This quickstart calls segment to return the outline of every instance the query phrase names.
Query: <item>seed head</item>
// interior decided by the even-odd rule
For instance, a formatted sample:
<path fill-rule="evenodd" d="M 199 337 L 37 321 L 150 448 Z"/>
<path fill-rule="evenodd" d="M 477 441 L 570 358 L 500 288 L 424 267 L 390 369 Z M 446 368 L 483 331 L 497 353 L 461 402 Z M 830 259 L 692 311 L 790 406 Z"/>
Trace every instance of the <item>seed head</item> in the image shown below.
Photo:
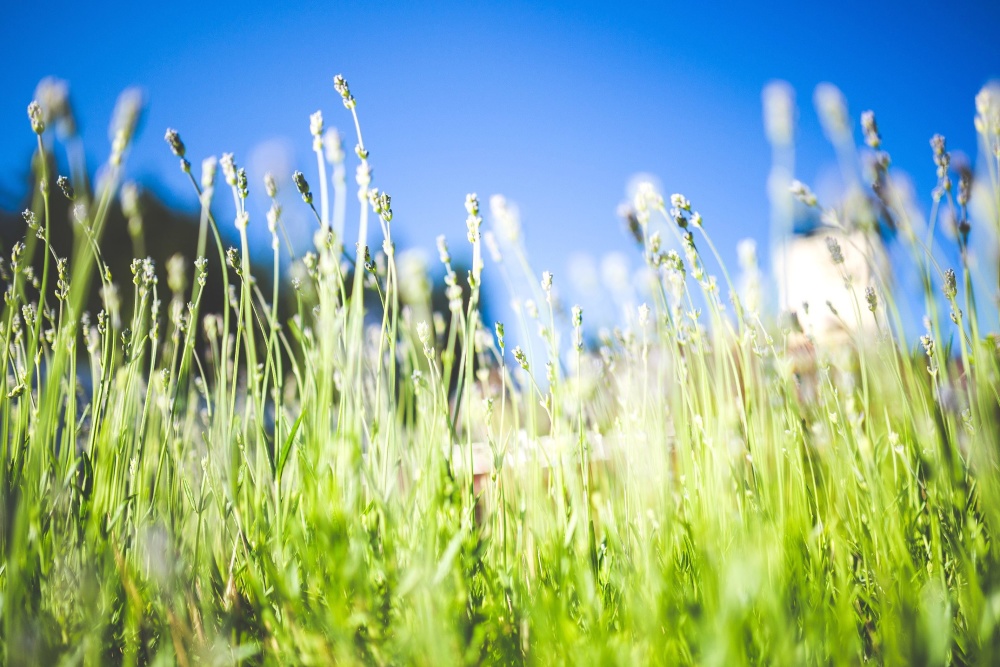
<path fill-rule="evenodd" d="M 826 242 L 832 261 L 836 264 L 844 264 L 844 257 L 839 242 L 834 237 L 826 236 Z"/>
<path fill-rule="evenodd" d="M 280 220 L 281 208 L 275 201 L 266 213 L 266 218 L 269 230 L 272 235 L 276 233 L 278 221 Z"/>
<path fill-rule="evenodd" d="M 380 215 L 384 222 L 388 223 L 391 222 L 393 216 L 391 208 L 391 198 L 386 192 L 382 192 L 379 196 L 379 203 Z"/>
<path fill-rule="evenodd" d="M 876 292 L 872 286 L 867 286 L 865 292 L 865 297 L 868 305 L 868 309 L 873 313 L 875 313 L 877 308 L 878 301 Z"/>
<path fill-rule="evenodd" d="M 814 95 L 814 104 L 819 115 L 824 130 L 831 141 L 837 142 L 849 138 L 850 128 L 846 101 L 841 91 L 831 83 L 821 83 L 816 87 Z"/>
<path fill-rule="evenodd" d="M 72 136 L 76 134 L 76 127 L 69 95 L 69 87 L 65 81 L 51 76 L 42 79 L 36 88 L 35 99 L 41 104 L 46 123 L 55 123 L 58 131 L 64 136 Z"/>
<path fill-rule="evenodd" d="M 218 160 L 213 156 L 209 156 L 202 161 L 201 182 L 201 186 L 204 191 L 212 187 L 217 170 Z"/>
<path fill-rule="evenodd" d="M 343 149 L 342 139 L 339 132 L 335 128 L 330 128 L 323 133 L 323 142 L 326 160 L 334 164 L 339 164 L 343 162 L 345 155 Z"/>
<path fill-rule="evenodd" d="M 134 182 L 129 181 L 122 185 L 120 196 L 120 202 L 123 214 L 130 220 L 140 217 L 139 198 L 138 188 Z"/>
<path fill-rule="evenodd" d="M 430 338 L 430 331 L 429 326 L 426 321 L 420 321 L 416 327 L 416 332 L 419 340 L 425 347 L 428 345 Z"/>
<path fill-rule="evenodd" d="M 789 192 L 797 199 L 808 206 L 812 207 L 817 205 L 817 199 L 815 195 L 807 185 L 798 180 L 793 180 L 789 188 Z"/>
<path fill-rule="evenodd" d="M 248 196 L 248 181 L 246 171 L 244 168 L 239 168 L 237 172 L 237 189 L 241 199 L 246 199 Z"/>
<path fill-rule="evenodd" d="M 523 350 L 520 346 L 516 346 L 513 351 L 513 354 L 516 360 L 523 370 L 527 371 L 529 368 L 529 364 L 526 355 Z"/>
<path fill-rule="evenodd" d="M 876 122 L 874 112 L 870 110 L 866 110 L 861 115 L 861 124 L 866 144 L 873 149 L 879 149 L 881 141 Z"/>
<path fill-rule="evenodd" d="M 960 168 L 959 185 L 957 197 L 957 201 L 960 206 L 966 206 L 968 203 L 970 198 L 972 186 L 973 176 L 971 169 L 967 168 Z"/>
<path fill-rule="evenodd" d="M 932 148 L 934 162 L 937 167 L 937 176 L 942 182 L 942 186 L 946 191 L 951 186 L 947 176 L 948 169 L 950 165 L 950 155 L 946 149 L 946 138 L 940 134 L 936 134 L 930 139 L 930 144 Z"/>
<path fill-rule="evenodd" d="M 949 300 L 953 299 L 957 294 L 957 280 L 955 272 L 953 269 L 949 268 L 944 272 L 944 281 L 943 290 L 944 294 Z"/>
<path fill-rule="evenodd" d="M 68 178 L 61 174 L 57 179 L 57 185 L 67 199 L 73 201 L 75 197 L 75 192 Z"/>
<path fill-rule="evenodd" d="M 479 215 L 479 203 L 478 198 L 476 193 L 470 193 L 466 195 L 465 205 L 466 209 L 469 215 Z"/>
<path fill-rule="evenodd" d="M 436 239 L 436 243 L 441 263 L 446 265 L 449 264 L 451 259 L 446 239 L 444 235 L 439 235 Z"/>
<path fill-rule="evenodd" d="M 762 96 L 766 135 L 769 141 L 776 146 L 786 146 L 791 145 L 794 131 L 795 103 L 793 88 L 785 81 L 774 81 L 764 88 Z"/>
<path fill-rule="evenodd" d="M 45 129 L 45 124 L 43 111 L 41 105 L 36 101 L 34 100 L 28 105 L 27 112 L 32 129 L 36 134 L 41 135 Z"/>
<path fill-rule="evenodd" d="M 237 185 L 236 165 L 235 163 L 233 153 L 224 153 L 219 162 L 225 179 L 227 184 L 233 187 Z"/>
<path fill-rule="evenodd" d="M 925 334 L 920 337 L 920 341 L 924 349 L 925 353 L 928 358 L 933 357 L 935 348 L 934 340 L 929 334 Z"/>
<path fill-rule="evenodd" d="M 164 138 L 174 155 L 180 158 L 185 158 L 186 148 L 177 131 L 172 128 L 167 128 Z"/>
<path fill-rule="evenodd" d="M 144 106 L 144 97 L 141 90 L 135 87 L 124 90 L 119 96 L 114 110 L 109 135 L 114 144 L 121 144 L 122 148 L 130 142 L 133 136 Z"/>
<path fill-rule="evenodd" d="M 351 93 L 348 85 L 344 77 L 340 73 L 334 77 L 334 87 L 337 93 L 341 95 L 345 107 L 352 110 L 356 105 L 355 99 Z"/>
<path fill-rule="evenodd" d="M 264 178 L 265 192 L 269 198 L 275 198 L 277 193 L 277 186 L 276 181 L 272 173 L 266 172 Z"/>
<path fill-rule="evenodd" d="M 315 138 L 320 138 L 323 133 L 324 123 L 322 114 L 319 110 L 310 115 L 310 132 Z"/>
<path fill-rule="evenodd" d="M 313 200 L 312 194 L 309 189 L 309 186 L 302 172 L 296 170 L 293 174 L 293 181 L 299 193 L 302 196 L 304 203 L 311 204 Z"/>

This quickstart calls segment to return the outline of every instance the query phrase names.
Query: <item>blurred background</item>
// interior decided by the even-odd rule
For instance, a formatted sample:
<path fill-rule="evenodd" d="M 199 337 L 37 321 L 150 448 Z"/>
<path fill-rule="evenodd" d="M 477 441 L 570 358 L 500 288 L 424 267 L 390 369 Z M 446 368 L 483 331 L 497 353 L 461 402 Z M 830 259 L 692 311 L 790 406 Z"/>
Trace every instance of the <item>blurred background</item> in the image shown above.
<path fill-rule="evenodd" d="M 35 142 L 25 112 L 40 79 L 52 75 L 68 81 L 92 173 L 107 159 L 109 122 L 118 92 L 131 85 L 142 88 L 148 106 L 126 172 L 170 216 L 195 223 L 199 204 L 162 138 L 167 126 L 179 130 L 197 175 L 201 158 L 232 151 L 250 175 L 251 233 L 264 253 L 268 245 L 262 175 L 270 169 L 284 188 L 285 216 L 300 252 L 309 246 L 314 220 L 292 189 L 290 174 L 300 168 L 315 183 L 308 114 L 322 109 L 328 125 L 341 129 L 349 150 L 355 143 L 350 117 L 332 88 L 332 76 L 343 72 L 355 96 L 377 187 L 392 194 L 393 232 L 400 245 L 424 248 L 435 264 L 434 239 L 445 233 L 456 256 L 466 256 L 464 196 L 504 194 L 519 210 L 527 250 L 536 271 L 551 270 L 566 299 L 583 303 L 591 324 L 615 316 L 600 272 L 637 268 L 643 260 L 615 211 L 638 174 L 649 174 L 669 193 L 683 192 L 703 215 L 726 263 L 736 267 L 736 243 L 746 237 L 757 239 L 762 262 L 768 262 L 769 207 L 766 188 L 771 154 L 762 127 L 761 90 L 770 81 L 783 78 L 795 89 L 798 105 L 796 177 L 812 185 L 821 200 L 835 198 L 841 186 L 834 152 L 824 138 L 811 100 L 817 83 L 833 81 L 845 93 L 858 142 L 860 112 L 873 108 L 894 168 L 908 173 L 926 214 L 936 178 L 928 139 L 936 132 L 947 136 L 949 148 L 975 157 L 974 97 L 984 83 L 1000 75 L 1000 2 L 910 2 L 746 3 L 741 7 L 715 8 L 709 3 L 393 3 L 341 2 L 291 4 L 249 0 L 226 7 L 207 2 L 145 3 L 14 3 L 7 6 L 0 34 L 8 56 L 0 74 L 0 210 L 8 230 L 28 201 L 30 162 Z M 487 264 L 487 285 L 497 303 L 510 298 Z M 233 219 L 228 197 L 217 197 L 215 208 L 220 221 Z M 353 192 L 353 163 L 348 163 L 349 191 Z"/>

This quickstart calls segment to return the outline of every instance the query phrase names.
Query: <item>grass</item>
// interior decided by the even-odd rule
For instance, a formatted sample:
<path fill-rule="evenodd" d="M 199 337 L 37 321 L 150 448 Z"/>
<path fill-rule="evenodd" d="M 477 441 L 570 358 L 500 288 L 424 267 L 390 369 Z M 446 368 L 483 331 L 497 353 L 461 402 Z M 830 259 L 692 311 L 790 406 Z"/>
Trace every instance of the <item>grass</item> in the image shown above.
<path fill-rule="evenodd" d="M 133 96 L 120 101 L 106 173 L 92 192 L 80 169 L 58 185 L 49 170 L 54 125 L 73 130 L 57 86 L 28 112 L 38 136 L 37 180 L 27 236 L 3 266 L 0 511 L 2 650 L 5 664 L 809 664 L 994 664 L 1000 660 L 1000 451 L 1000 359 L 995 338 L 983 335 L 967 256 L 969 180 L 952 169 L 942 140 L 933 153 L 939 177 L 931 223 L 947 212 L 958 222 L 961 264 L 957 274 L 943 269 L 894 182 L 872 117 L 864 116 L 864 135 L 874 168 L 857 173 L 858 154 L 836 94 L 826 89 L 819 100 L 826 127 L 859 196 L 825 209 L 833 256 L 851 251 L 834 240 L 874 219 L 894 226 L 925 280 L 926 335 L 914 346 L 893 297 L 891 277 L 872 271 L 872 285 L 851 285 L 852 312 L 839 313 L 848 341 L 834 346 L 739 297 L 700 216 L 686 199 L 640 188 L 629 217 L 650 272 L 648 301 L 612 332 L 591 339 L 582 311 L 561 306 L 550 274 L 533 274 L 515 220 L 501 199 L 492 200 L 493 228 L 486 233 L 476 196 L 465 200 L 472 269 L 459 276 L 442 241 L 449 309 L 433 313 L 427 278 L 395 254 L 389 196 L 374 190 L 355 100 L 340 76 L 334 85 L 357 130 L 358 237 L 380 232 L 381 249 L 343 247 L 349 199 L 343 150 L 318 114 L 312 118 L 319 201 L 301 172 L 292 181 L 316 219 L 315 245 L 302 257 L 288 244 L 271 180 L 272 294 L 262 293 L 252 276 L 246 228 L 264 221 L 246 210 L 247 177 L 230 156 L 206 161 L 191 193 L 202 203 L 198 256 L 220 255 L 229 306 L 222 314 L 201 312 L 206 263 L 173 263 L 164 286 L 150 260 L 135 260 L 132 276 L 110 276 L 101 254 L 101 232 L 117 193 L 139 109 Z M 771 89 L 768 134 L 775 148 L 775 225 L 788 225 L 794 197 L 820 208 L 806 186 L 790 179 L 789 101 Z M 1000 97 L 988 88 L 976 101 L 987 172 L 978 186 L 1000 206 Z M 482 264 L 488 256 L 523 303 L 510 327 L 481 321 Z M 51 207 L 68 198 L 77 218 L 73 257 L 56 258 L 47 245 Z M 278 313 L 283 254 L 294 255 L 292 317 Z M 217 228 L 232 218 L 240 232 L 240 248 L 225 249 Z M 105 309 L 91 316 L 82 310 L 96 281 L 103 289 Z M 167 141 L 187 174 L 192 173 L 180 136 L 168 131 Z"/>

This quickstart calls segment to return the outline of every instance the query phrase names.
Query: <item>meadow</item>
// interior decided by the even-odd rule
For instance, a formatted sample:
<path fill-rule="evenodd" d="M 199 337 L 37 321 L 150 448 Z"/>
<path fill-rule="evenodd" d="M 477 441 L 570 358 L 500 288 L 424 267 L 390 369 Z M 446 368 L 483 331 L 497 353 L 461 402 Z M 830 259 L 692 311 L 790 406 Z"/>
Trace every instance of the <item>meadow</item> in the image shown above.
<path fill-rule="evenodd" d="M 987 87 L 975 100 L 982 170 L 953 166 L 944 138 L 933 138 L 926 166 L 939 174 L 929 221 L 917 221 L 916 207 L 896 181 L 873 113 L 862 114 L 858 148 L 843 101 L 832 88 L 817 96 L 825 128 L 856 183 L 842 202 L 821 202 L 788 168 L 794 110 L 779 86 L 765 95 L 768 136 L 775 150 L 772 202 L 781 249 L 796 206 L 814 210 L 849 307 L 812 303 L 811 310 L 834 312 L 835 336 L 762 301 L 769 283 L 748 245 L 738 275 L 725 267 L 695 202 L 642 185 L 625 215 L 647 269 L 646 300 L 607 331 L 588 327 L 586 312 L 560 300 L 559 277 L 530 266 L 517 217 L 503 197 L 455 201 L 455 224 L 438 243 L 447 307 L 434 309 L 429 268 L 394 246 L 392 199 L 374 186 L 357 100 L 339 75 L 330 102 L 356 131 L 349 141 L 328 130 L 319 111 L 302 124 L 313 136 L 316 164 L 289 181 L 315 221 L 315 238 L 292 242 L 284 230 L 275 177 L 252 185 L 232 154 L 196 160 L 172 128 L 164 136 L 201 207 L 197 254 L 160 267 L 137 255 L 129 275 L 110 275 L 101 237 L 111 208 L 123 206 L 139 244 L 144 230 L 134 191 L 121 183 L 141 108 L 129 93 L 118 100 L 108 160 L 93 183 L 73 155 L 74 122 L 61 87 L 52 82 L 29 107 L 24 131 L 38 134 L 35 182 L 25 238 L 4 255 L 0 413 L 0 610 L 4 664 L 65 664 L 996 664 L 1000 659 L 1000 423 L 1000 340 L 978 304 L 996 299 L 996 283 L 984 288 L 967 260 L 985 225 L 1000 226 L 1000 91 Z M 909 335 L 891 273 L 853 239 L 874 239 L 888 225 L 923 279 L 921 337 Z M 482 321 L 486 262 L 517 292 L 514 322 Z M 58 257 L 50 243 L 52 209 L 69 207 L 75 221 L 71 257 Z M 958 264 L 945 267 L 929 233 L 939 219 L 954 226 Z M 203 312 L 209 255 L 222 267 L 223 312 Z M 258 224 L 271 232 L 271 267 L 252 265 L 247 229 Z M 249 188 L 262 188 L 273 203 L 267 211 L 247 210 Z M 972 192 L 994 204 L 985 220 L 969 216 Z M 71 156 L 68 177 L 52 172 L 62 143 Z M 241 244 L 227 248 L 218 230 L 234 224 Z M 101 292 L 100 312 L 85 310 L 93 289 Z M 863 258 L 865 284 L 844 256 Z M 451 253 L 472 261 L 460 270 Z"/>

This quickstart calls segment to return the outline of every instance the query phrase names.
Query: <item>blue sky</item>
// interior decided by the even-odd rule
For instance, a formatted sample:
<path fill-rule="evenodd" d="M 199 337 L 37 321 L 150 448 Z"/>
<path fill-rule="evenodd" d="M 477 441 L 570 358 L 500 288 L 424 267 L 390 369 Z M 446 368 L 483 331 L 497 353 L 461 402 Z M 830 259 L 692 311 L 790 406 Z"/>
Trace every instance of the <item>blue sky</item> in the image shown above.
<path fill-rule="evenodd" d="M 247 0 L 228 8 L 204 2 L 150 8 L 140 3 L 52 3 L 42 10 L 20 2 L 7 8 L 0 32 L 8 57 L 0 73 L 0 208 L 17 207 L 33 143 L 24 110 L 40 78 L 50 74 L 68 80 L 94 167 L 107 156 L 107 125 L 118 91 L 131 84 L 144 88 L 149 104 L 144 126 L 129 162 L 129 174 L 179 206 L 197 207 L 161 137 L 167 126 L 178 128 L 196 165 L 202 156 L 231 151 L 246 165 L 262 144 L 285 147 L 289 166 L 313 174 L 307 115 L 322 108 L 329 124 L 348 130 L 349 117 L 332 90 L 332 75 L 343 72 L 355 95 L 378 186 L 393 194 L 394 232 L 403 242 L 432 248 L 435 236 L 445 232 L 456 248 L 464 241 L 464 195 L 502 193 L 519 206 L 528 249 L 537 270 L 552 269 L 558 283 L 572 254 L 623 250 L 639 261 L 614 212 L 630 177 L 639 171 L 657 175 L 667 192 L 684 192 L 704 216 L 727 262 L 735 265 L 735 243 L 748 235 L 766 246 L 768 211 L 765 189 L 770 155 L 763 133 L 760 94 L 767 81 L 784 78 L 795 88 L 799 104 L 797 176 L 807 182 L 822 181 L 834 159 L 811 106 L 816 83 L 832 81 L 845 92 L 854 122 L 864 109 L 874 109 L 894 165 L 911 173 L 926 206 L 935 180 L 928 140 L 935 131 L 947 135 L 950 147 L 975 154 L 974 95 L 987 80 L 1000 76 L 1000 3 L 746 3 L 738 7 L 707 7 L 700 3 L 314 3 L 297 5 Z"/>

